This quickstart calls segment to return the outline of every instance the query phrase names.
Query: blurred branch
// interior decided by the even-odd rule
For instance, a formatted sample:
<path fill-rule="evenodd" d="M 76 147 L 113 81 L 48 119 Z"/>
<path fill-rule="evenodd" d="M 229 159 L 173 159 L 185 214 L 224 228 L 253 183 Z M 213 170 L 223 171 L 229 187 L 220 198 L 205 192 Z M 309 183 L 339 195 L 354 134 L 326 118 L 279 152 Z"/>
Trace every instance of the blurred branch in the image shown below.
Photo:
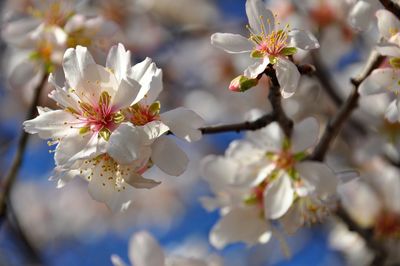
<path fill-rule="evenodd" d="M 272 107 L 272 112 L 261 117 L 253 121 L 247 121 L 240 123 L 206 127 L 200 128 L 201 132 L 204 134 L 212 134 L 228 132 L 238 132 L 251 130 L 253 131 L 262 128 L 275 121 L 279 123 L 287 137 L 290 136 L 293 127 L 293 123 L 285 114 L 281 104 L 281 97 L 280 86 L 278 80 L 276 76 L 276 71 L 270 64 L 267 69 L 261 74 L 256 78 L 260 79 L 265 74 L 270 78 L 271 84 L 268 98 L 270 100 Z M 299 71 L 303 74 L 307 74 L 311 73 L 315 71 L 315 68 L 311 65 L 307 64 L 298 66 Z"/>
<path fill-rule="evenodd" d="M 362 237 L 366 243 L 367 247 L 375 252 L 375 256 L 373 261 L 372 261 L 371 265 L 378 266 L 384 265 L 387 255 L 386 251 L 379 241 L 375 238 L 372 230 L 363 228 L 353 221 L 353 220 L 343 208 L 342 206 L 339 206 L 336 212 L 336 216 L 342 220 L 347 226 L 349 231 L 353 231 Z"/>
<path fill-rule="evenodd" d="M 358 88 L 361 83 L 365 80 L 368 75 L 382 63 L 384 57 L 373 51 L 370 56 L 362 72 L 358 77 L 351 80 L 353 85 L 353 89 L 350 95 L 340 108 L 334 117 L 329 121 L 324 133 L 321 138 L 314 151 L 310 158 L 310 159 L 318 161 L 323 161 L 326 154 L 332 142 L 338 134 L 346 121 L 349 119 L 353 111 L 357 108 L 358 104 L 359 96 Z"/>
<path fill-rule="evenodd" d="M 392 0 L 379 0 L 382 5 L 388 10 L 392 12 L 399 20 L 400 18 L 400 7 L 399 3 L 396 3 Z"/>
<path fill-rule="evenodd" d="M 310 54 L 312 61 L 316 68 L 315 75 L 320 82 L 322 86 L 335 105 L 337 107 L 342 105 L 343 104 L 343 100 L 337 92 L 337 87 L 330 75 L 328 70 L 322 61 L 320 57 L 320 53 L 316 50 L 312 50 Z"/>
<path fill-rule="evenodd" d="M 7 200 L 9 197 L 12 188 L 14 184 L 20 168 L 27 144 L 29 138 L 29 134 L 22 130 L 18 143 L 15 155 L 10 168 L 7 174 L 3 177 L 2 182 L 2 186 L 3 190 L 0 196 L 0 219 L 5 217 L 6 210 L 7 206 Z M 38 105 L 42 89 L 47 81 L 49 75 L 44 75 L 41 81 L 35 90 L 33 99 L 30 106 L 26 116 L 26 120 L 33 119 L 37 112 L 37 105 Z"/>

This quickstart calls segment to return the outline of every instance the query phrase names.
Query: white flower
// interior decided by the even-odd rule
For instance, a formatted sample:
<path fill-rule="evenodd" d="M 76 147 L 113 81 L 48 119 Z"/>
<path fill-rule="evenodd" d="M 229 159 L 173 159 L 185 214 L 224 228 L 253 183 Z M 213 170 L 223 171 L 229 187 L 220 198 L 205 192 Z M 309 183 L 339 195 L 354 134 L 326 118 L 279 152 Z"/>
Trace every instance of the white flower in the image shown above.
<path fill-rule="evenodd" d="M 58 143 L 55 153 L 55 159 L 58 166 L 70 166 L 77 160 L 93 157 L 105 152 L 105 145 L 111 134 L 124 119 L 121 110 L 130 106 L 140 90 L 140 85 L 132 79 L 118 79 L 114 72 L 116 68 L 108 69 L 96 63 L 86 48 L 79 46 L 75 49 L 68 49 L 64 55 L 63 64 L 67 85 L 62 88 L 55 84 L 52 75 L 48 80 L 57 87 L 49 95 L 63 109 L 57 110 L 49 110 L 40 113 L 38 117 L 24 122 L 25 130 L 30 133 L 38 133 L 41 138 L 50 139 Z"/>
<path fill-rule="evenodd" d="M 385 164 L 378 166 L 385 171 L 376 171 L 371 175 L 350 182 L 342 186 L 339 191 L 343 206 L 353 220 L 357 222 L 362 228 L 373 228 L 376 235 L 383 237 L 393 237 L 397 238 L 400 234 L 400 182 L 398 169 Z"/>
<path fill-rule="evenodd" d="M 397 98 L 391 102 L 387 108 L 385 114 L 385 118 L 392 123 L 400 120 L 399 105 L 400 104 L 398 94 L 400 87 L 400 38 L 400 21 L 390 12 L 386 10 L 380 10 L 376 13 L 378 20 L 378 26 L 380 34 L 385 41 L 376 47 L 378 52 L 383 55 L 388 56 L 388 64 L 381 68 L 376 69 L 360 84 L 359 91 L 361 95 L 372 95 L 386 92 L 393 93 Z"/>
<path fill-rule="evenodd" d="M 336 192 L 338 182 L 337 178 L 329 168 L 323 163 L 308 161 L 302 161 L 306 155 L 306 150 L 316 143 L 318 136 L 318 122 L 313 118 L 308 118 L 295 125 L 291 141 L 284 136 L 283 132 L 277 123 L 273 123 L 262 129 L 248 134 L 247 140 L 232 142 L 224 157 L 218 156 L 207 156 L 203 162 L 203 175 L 210 184 L 213 191 L 216 195 L 216 199 L 202 198 L 203 204 L 209 209 L 221 208 L 222 218 L 213 229 L 210 236 L 211 243 L 221 249 L 228 243 L 239 241 L 243 241 L 249 244 L 264 243 L 268 241 L 272 230 L 269 221 L 279 219 L 288 230 L 292 232 L 305 223 L 314 223 L 323 218 L 329 211 L 329 200 Z M 243 220 L 239 217 L 249 217 Z M 294 219 L 287 219 L 290 215 Z"/>
<path fill-rule="evenodd" d="M 378 2 L 380 1 L 372 0 L 358 0 L 351 9 L 349 14 L 349 18 L 348 19 L 351 26 L 356 29 L 360 31 L 364 31 L 368 29 L 370 27 L 372 20 L 373 22 L 375 12 L 380 8 L 382 8 L 382 5 Z"/>
<path fill-rule="evenodd" d="M 89 180 L 89 192 L 94 199 L 107 203 L 111 209 L 117 209 L 121 205 L 119 200 L 115 200 L 128 184 L 136 188 L 151 188 L 159 183 L 152 180 L 145 179 L 140 175 L 154 164 L 167 174 L 179 176 L 186 168 L 188 161 L 186 154 L 168 137 L 163 136 L 169 129 L 177 136 L 190 141 L 198 140 L 201 136 L 199 127 L 203 125 L 203 120 L 194 112 L 184 108 L 180 108 L 160 114 L 160 103 L 154 101 L 162 89 L 162 72 L 149 58 L 131 68 L 130 62 L 130 53 L 121 44 L 110 49 L 105 67 L 96 64 L 86 48 L 79 46 L 66 52 L 63 63 L 67 84 L 62 88 L 55 84 L 56 88 L 50 95 L 62 109 L 58 110 L 40 109 L 39 116 L 24 123 L 25 130 L 30 133 L 38 133 L 41 138 L 51 139 L 50 144 L 58 143 L 55 150 L 56 172 L 54 178 L 60 187 L 74 176 L 81 175 Z M 52 75 L 49 80 L 54 83 Z"/>
<path fill-rule="evenodd" d="M 221 265 L 219 259 L 211 258 L 209 261 L 205 258 L 194 258 L 186 257 L 166 256 L 164 252 L 158 243 L 149 233 L 145 231 L 141 231 L 133 235 L 130 240 L 129 247 L 129 254 L 128 252 L 129 259 L 133 266 L 176 266 L 180 265 L 191 266 L 217 266 Z M 127 266 L 120 257 L 116 255 L 112 255 L 111 260 L 114 266 Z"/>
<path fill-rule="evenodd" d="M 264 71 L 269 64 L 274 65 L 279 83 L 282 88 L 282 96 L 286 98 L 291 96 L 296 90 L 300 77 L 297 68 L 286 56 L 295 54 L 297 48 L 307 50 L 319 48 L 318 40 L 309 32 L 295 29 L 290 30 L 288 25 L 281 29 L 276 27 L 275 22 L 275 18 L 272 12 L 268 10 L 262 0 L 246 0 L 246 11 L 249 23 L 250 36 L 248 39 L 238 34 L 222 33 L 216 33 L 211 36 L 211 40 L 212 44 L 230 53 L 250 53 L 252 58 L 258 61 L 245 70 L 245 75 L 251 78 L 255 78 Z"/>

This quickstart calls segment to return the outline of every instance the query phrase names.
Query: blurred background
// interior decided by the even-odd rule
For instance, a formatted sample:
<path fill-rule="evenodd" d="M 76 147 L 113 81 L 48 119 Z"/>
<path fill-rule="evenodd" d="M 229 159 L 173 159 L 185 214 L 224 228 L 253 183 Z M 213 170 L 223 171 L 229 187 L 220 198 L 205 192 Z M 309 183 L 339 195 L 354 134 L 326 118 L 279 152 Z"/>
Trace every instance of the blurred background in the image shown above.
<path fill-rule="evenodd" d="M 277 240 L 253 248 L 238 243 L 221 250 L 215 249 L 208 244 L 208 233 L 219 217 L 218 212 L 208 212 L 200 205 L 199 197 L 212 195 L 199 170 L 199 162 L 207 154 L 223 154 L 230 142 L 243 136 L 234 132 L 205 136 L 199 142 L 190 144 L 177 140 L 190 159 L 189 167 L 183 175 L 178 177 L 167 176 L 154 167 L 145 176 L 162 181 L 162 185 L 150 190 L 134 190 L 132 206 L 124 213 L 111 213 L 104 204 L 94 201 L 87 192 L 87 182 L 75 179 L 62 189 L 57 189 L 55 182 L 49 181 L 54 167 L 53 156 L 47 143 L 35 135 L 31 136 L 22 167 L 11 193 L 11 207 L 7 220 L 0 224 L 0 265 L 28 265 L 40 257 L 40 263 L 47 265 L 111 265 L 110 255 L 117 254 L 128 262 L 128 242 L 133 233 L 143 230 L 151 231 L 167 254 L 184 254 L 202 258 L 217 255 L 229 266 L 252 265 L 365 265 L 371 258 L 360 238 L 351 234 L 333 217 L 323 224 L 303 229 L 287 240 L 293 256 L 285 257 Z M 121 42 L 132 52 L 134 64 L 150 56 L 164 72 L 164 90 L 161 95 L 162 111 L 184 106 L 194 110 L 203 117 L 208 125 L 231 123 L 245 121 L 249 111 L 256 108 L 266 112 L 270 111 L 267 82 L 262 80 L 257 87 L 244 93 L 235 93 L 228 90 L 230 81 L 242 73 L 248 63 L 247 55 L 230 55 L 210 45 L 210 35 L 215 32 L 232 32 L 247 35 L 246 25 L 245 0 L 98 0 L 92 1 L 70 1 L 76 11 L 89 17 L 101 16 L 112 22 L 117 29 L 110 35 L 92 37 L 93 48 L 98 64 L 103 64 L 110 45 Z M 296 96 L 284 101 L 285 111 L 295 120 L 311 115 L 317 116 L 323 124 L 333 114 L 350 89 L 349 78 L 356 74 L 376 40 L 376 28 L 362 35 L 350 28 L 347 17 L 353 1 L 313 0 L 292 2 L 288 0 L 269 0 L 268 3 L 283 25 L 289 23 L 292 28 L 310 29 L 318 36 L 322 48 L 311 54 L 303 52 L 296 54 L 295 60 L 315 64 L 320 72 L 315 77 L 303 76 Z M 30 48 L 28 44 L 18 46 L 10 36 L 4 35 L 1 41 L 0 104 L 0 176 L 6 173 L 13 157 L 23 121 L 32 97 L 32 89 L 38 82 L 38 75 L 20 64 L 29 61 Z M 337 169 L 344 169 L 367 162 L 375 153 L 383 154 L 382 149 L 369 132 L 369 127 L 383 128 L 382 116 L 385 99 L 371 102 L 367 99 L 362 101 L 354 122 L 345 128 L 328 157 L 329 164 Z M 2 1 L 2 31 L 18 18 L 29 16 L 28 7 L 37 1 L 22 0 Z M 40 106 L 54 107 L 54 103 L 46 95 L 52 89 L 49 85 L 47 90 L 42 93 Z M 392 145 L 388 156 L 393 161 L 397 160 L 397 147 Z M 348 153 L 366 140 L 373 142 L 370 147 L 364 143 L 358 152 Z"/>

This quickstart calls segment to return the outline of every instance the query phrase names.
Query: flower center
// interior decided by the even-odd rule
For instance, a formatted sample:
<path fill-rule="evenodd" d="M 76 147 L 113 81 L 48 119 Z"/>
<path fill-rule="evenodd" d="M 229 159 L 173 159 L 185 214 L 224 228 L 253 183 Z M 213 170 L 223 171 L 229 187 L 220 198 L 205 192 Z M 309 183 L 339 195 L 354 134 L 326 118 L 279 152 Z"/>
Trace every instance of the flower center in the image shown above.
<path fill-rule="evenodd" d="M 69 7 L 65 5 L 64 5 L 62 1 L 55 1 L 46 6 L 42 6 L 44 7 L 43 11 L 39 6 L 39 8 L 32 6 L 31 5 L 28 9 L 28 13 L 29 13 L 33 16 L 43 20 L 47 25 L 55 25 L 63 27 L 65 24 L 67 20 L 73 13 Z"/>
<path fill-rule="evenodd" d="M 71 108 L 67 108 L 66 112 L 67 111 L 77 116 L 77 118 L 81 121 L 81 125 L 79 126 L 81 135 L 90 131 L 95 133 L 99 133 L 99 136 L 108 141 L 112 131 L 116 128 L 118 124 L 124 121 L 124 117 L 122 113 L 116 110 L 114 106 L 111 105 L 111 96 L 105 91 L 103 91 L 100 96 L 97 104 L 92 104 L 85 102 L 79 101 L 79 105 L 81 110 L 79 112 Z"/>
<path fill-rule="evenodd" d="M 160 103 L 157 101 L 150 105 L 146 105 L 136 104 L 128 108 L 127 115 L 128 119 L 135 125 L 138 126 L 142 126 L 152 121 L 160 120 L 159 111 L 160 113 Z"/>
<path fill-rule="evenodd" d="M 294 166 L 296 161 L 292 154 L 288 151 L 287 150 L 283 150 L 276 156 L 275 161 L 276 167 L 280 169 L 287 170 L 292 169 Z"/>
<path fill-rule="evenodd" d="M 271 30 L 272 28 L 271 21 L 267 20 L 268 31 L 266 30 L 266 26 L 263 17 L 260 17 L 261 34 L 257 34 L 248 26 L 246 27 L 250 30 L 250 35 L 249 39 L 254 43 L 255 47 L 252 53 L 252 57 L 259 57 L 272 56 L 274 57 L 282 54 L 287 46 L 288 44 L 288 37 L 289 25 L 286 25 L 284 29 L 278 30 Z"/>

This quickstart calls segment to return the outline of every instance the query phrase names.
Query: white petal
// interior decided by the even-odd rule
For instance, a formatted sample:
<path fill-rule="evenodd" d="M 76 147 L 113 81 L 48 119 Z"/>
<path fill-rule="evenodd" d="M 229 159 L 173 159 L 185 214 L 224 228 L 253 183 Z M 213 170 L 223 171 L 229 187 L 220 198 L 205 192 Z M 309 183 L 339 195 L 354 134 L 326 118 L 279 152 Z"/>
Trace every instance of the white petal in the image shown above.
<path fill-rule="evenodd" d="M 134 266 L 164 266 L 165 260 L 164 253 L 159 245 L 155 239 L 148 233 L 143 231 L 137 233 L 131 238 L 129 246 L 129 258 L 131 262 Z"/>
<path fill-rule="evenodd" d="M 174 176 L 178 176 L 182 174 L 186 169 L 189 160 L 184 152 L 177 145 L 174 141 L 167 137 L 160 137 L 154 142 L 152 146 L 153 150 L 151 157 L 156 166 L 157 166 L 164 172 L 170 175 Z"/>
<path fill-rule="evenodd" d="M 88 65 L 84 68 L 82 78 L 77 84 L 75 88 L 74 88 L 79 97 L 85 101 L 91 101 L 93 105 L 98 102 L 101 92 L 107 92 L 113 99 L 117 90 L 119 86 L 118 82 L 116 79 L 115 75 L 101 65 L 93 64 L 92 65 Z"/>
<path fill-rule="evenodd" d="M 230 184 L 235 184 L 236 176 L 239 167 L 238 163 L 234 160 L 220 156 L 208 155 L 201 161 L 201 165 L 202 175 L 210 184 L 217 184 L 223 186 Z"/>
<path fill-rule="evenodd" d="M 27 41 L 29 42 L 29 33 L 38 27 L 40 22 L 37 18 L 27 17 L 26 18 L 22 18 L 12 21 L 8 23 L 4 23 L 2 29 L 1 34 L 3 39 L 8 43 L 24 47 Z"/>
<path fill-rule="evenodd" d="M 76 88 L 79 83 L 83 80 L 84 74 L 85 69 L 90 65 L 95 64 L 94 59 L 88 51 L 86 47 L 78 46 L 74 49 L 75 48 L 71 48 L 67 49 L 64 55 L 63 62 L 63 66 L 66 79 L 68 83 L 72 88 Z"/>
<path fill-rule="evenodd" d="M 290 40 L 289 41 L 289 46 L 292 47 L 296 47 L 301 49 L 306 50 L 316 49 L 320 47 L 318 40 L 316 38 L 310 31 L 294 29 L 289 32 L 289 36 Z"/>
<path fill-rule="evenodd" d="M 275 19 L 273 13 L 268 9 L 267 9 L 266 5 L 263 1 L 259 0 L 247 0 L 246 3 L 246 12 L 250 26 L 256 33 L 261 33 L 262 29 L 261 24 L 264 24 L 266 32 L 266 34 L 270 33 L 275 27 Z"/>
<path fill-rule="evenodd" d="M 118 81 L 121 81 L 122 79 L 126 78 L 128 71 L 131 67 L 131 62 L 130 64 L 131 56 L 130 51 L 126 51 L 124 46 L 120 43 L 118 45 L 114 45 L 110 50 L 107 57 L 106 67 L 112 70 L 114 74 L 115 74 Z"/>
<path fill-rule="evenodd" d="M 400 22 L 395 15 L 391 12 L 387 10 L 383 9 L 376 11 L 376 15 L 378 19 L 378 28 L 381 35 L 382 36 L 387 39 L 391 39 L 389 38 L 394 34 L 392 33 L 396 33 L 400 31 Z"/>
<path fill-rule="evenodd" d="M 235 208 L 222 217 L 212 229 L 210 233 L 210 243 L 218 249 L 222 249 L 228 244 L 239 242 L 243 242 L 249 245 L 253 245 L 259 243 L 264 243 L 268 242 L 271 235 L 268 223 L 260 216 L 257 208 Z"/>
<path fill-rule="evenodd" d="M 386 44 L 382 45 L 378 45 L 376 48 L 376 49 L 381 55 L 393 57 L 400 57 L 400 48 L 398 45 L 394 44 Z"/>
<path fill-rule="evenodd" d="M 150 140 L 154 140 L 159 137 L 163 135 L 167 132 L 169 131 L 169 127 L 165 125 L 162 121 L 160 121 L 154 120 L 156 121 L 152 121 L 141 127 L 146 134 L 149 141 Z"/>
<path fill-rule="evenodd" d="M 350 12 L 349 17 L 349 21 L 352 27 L 360 31 L 364 31 L 368 29 L 371 23 L 371 19 L 373 18 L 373 14 L 374 10 L 371 5 L 371 4 L 366 1 L 358 1 L 354 6 Z"/>
<path fill-rule="evenodd" d="M 75 161 L 88 158 L 100 154 L 102 151 L 99 144 L 103 141 L 97 137 L 97 135 L 88 134 L 82 135 L 77 132 L 75 134 L 71 134 L 61 140 L 56 149 L 54 157 L 57 165 L 67 167 L 73 164 Z"/>
<path fill-rule="evenodd" d="M 252 78 L 257 78 L 257 76 L 264 72 L 267 67 L 269 63 L 269 61 L 268 57 L 264 57 L 262 61 L 259 61 L 248 67 L 244 72 L 244 76 Z"/>
<path fill-rule="evenodd" d="M 381 210 L 381 204 L 379 199 L 374 191 L 365 184 L 357 180 L 346 183 L 340 187 L 339 192 L 341 196 L 341 201 L 342 205 L 355 222 L 356 221 L 361 227 L 368 227 L 373 226 Z"/>
<path fill-rule="evenodd" d="M 303 216 L 297 202 L 295 202 L 285 215 L 279 220 L 282 225 L 285 232 L 290 235 L 294 234 L 304 223 L 304 214 Z"/>
<path fill-rule="evenodd" d="M 24 95 L 26 90 L 32 91 L 33 94 L 33 89 L 37 87 L 42 79 L 44 74 L 42 65 L 32 61 L 28 60 L 21 63 L 16 66 L 12 71 L 8 81 L 11 88 L 16 90 L 23 91 Z"/>
<path fill-rule="evenodd" d="M 198 129 L 204 125 L 204 120 L 197 114 L 193 111 L 186 108 L 181 107 L 176 109 L 166 112 L 160 115 L 161 121 L 168 126 L 173 134 L 180 138 L 184 139 L 189 142 L 200 140 L 202 136 L 201 131 Z"/>
<path fill-rule="evenodd" d="M 51 74 L 50 73 L 48 82 L 54 86 L 55 86 L 55 90 L 51 91 L 48 96 L 52 99 L 58 103 L 58 105 L 65 108 L 70 107 L 74 109 L 75 110 L 79 110 L 80 108 L 79 104 L 78 103 L 80 99 L 77 95 L 73 93 L 69 93 L 66 89 L 67 88 L 62 88 L 57 85 L 55 81 L 55 78 L 53 74 Z"/>
<path fill-rule="evenodd" d="M 287 98 L 293 95 L 297 89 L 300 78 L 300 74 L 298 70 L 296 65 L 291 62 L 291 61 L 284 58 L 279 58 L 277 63 L 276 64 L 276 73 L 278 81 L 281 87 L 281 91 L 282 95 L 283 98 Z"/>
<path fill-rule="evenodd" d="M 317 143 L 319 132 L 319 124 L 317 119 L 313 117 L 308 117 L 300 122 L 295 124 L 293 129 L 292 138 L 292 144 L 291 149 L 293 153 L 296 153 L 304 151 L 313 146 Z"/>
<path fill-rule="evenodd" d="M 122 123 L 117 129 L 113 131 L 111 135 L 109 140 L 106 145 L 107 153 L 116 161 L 121 164 L 128 164 L 135 160 L 139 159 L 143 150 L 145 146 L 150 144 L 147 139 L 147 136 L 141 127 L 136 127 L 129 123 Z"/>
<path fill-rule="evenodd" d="M 123 109 L 124 108 L 129 107 L 136 98 L 140 90 L 140 84 L 136 82 L 137 81 L 131 79 L 127 80 L 128 79 L 122 79 L 117 90 L 115 95 L 112 100 L 112 105 L 119 109 Z"/>
<path fill-rule="evenodd" d="M 111 261 L 114 266 L 127 266 L 127 264 L 125 264 L 121 258 L 117 255 L 113 254 L 112 256 L 111 254 Z"/>
<path fill-rule="evenodd" d="M 219 48 L 224 50 L 229 53 L 244 53 L 252 51 L 254 47 L 252 43 L 246 38 L 238 34 L 224 33 L 216 33 L 211 36 L 211 44 Z"/>
<path fill-rule="evenodd" d="M 145 101 L 150 104 L 154 102 L 163 88 L 162 83 L 162 73 L 161 69 L 157 68 L 156 64 L 152 62 L 152 59 L 147 58 L 143 61 L 133 66 L 128 76 L 132 79 L 136 80 L 141 86 L 140 92 L 138 94 L 135 100 L 132 104 L 136 103 L 142 100 L 146 96 Z"/>
<path fill-rule="evenodd" d="M 31 134 L 38 133 L 39 137 L 44 139 L 57 138 L 61 138 L 69 134 L 72 130 L 75 131 L 78 129 L 70 129 L 70 124 L 74 124 L 79 121 L 71 114 L 63 110 L 53 110 L 42 113 L 34 119 L 25 121 L 23 124 L 25 131 Z"/>
<path fill-rule="evenodd" d="M 397 82 L 399 78 L 399 72 L 393 69 L 389 68 L 383 68 L 381 69 L 376 69 L 360 84 L 359 91 L 361 95 L 368 95 L 380 93 L 385 92 L 385 90 L 395 89 L 396 91 L 400 91 L 397 87 L 398 87 Z"/>
<path fill-rule="evenodd" d="M 123 179 L 127 182 L 125 183 L 127 183 L 132 186 L 139 189 L 150 189 L 155 187 L 162 183 L 151 179 L 144 178 L 144 177 L 136 173 L 132 173 L 129 177 Z"/>
<path fill-rule="evenodd" d="M 322 163 L 310 161 L 305 161 L 297 164 L 296 169 L 299 173 L 302 179 L 307 181 L 311 185 L 313 186 L 315 190 L 320 196 L 324 197 L 328 197 L 336 194 L 338 183 L 338 179 L 329 167 Z"/>
<path fill-rule="evenodd" d="M 88 186 L 88 191 L 91 196 L 94 200 L 102 202 L 106 204 L 113 212 L 122 211 L 125 209 L 127 204 L 129 205 L 130 201 L 127 197 L 132 191 L 127 191 L 130 193 L 124 193 L 131 188 L 129 186 L 123 183 L 121 188 L 116 188 L 115 178 L 111 179 L 109 175 L 103 174 L 104 170 L 100 167 L 105 165 L 101 164 L 96 165 L 93 171 L 93 175 L 90 180 Z"/>
<path fill-rule="evenodd" d="M 391 102 L 385 112 L 385 117 L 389 122 L 394 123 L 400 120 L 400 113 L 398 107 L 398 103 L 397 105 L 398 100 L 395 100 Z"/>
<path fill-rule="evenodd" d="M 273 122 L 266 127 L 256 131 L 252 132 L 248 132 L 247 137 L 248 135 L 248 140 L 249 139 L 262 149 L 266 151 L 277 151 L 282 149 L 282 145 L 285 138 L 285 136 L 281 128 L 277 122 Z"/>
<path fill-rule="evenodd" d="M 268 185 L 264 193 L 264 207 L 265 217 L 268 219 L 277 219 L 283 216 L 288 210 L 291 206 L 293 202 L 294 196 L 294 191 L 291 184 L 290 177 L 285 173 L 284 173 L 274 181 Z"/>

